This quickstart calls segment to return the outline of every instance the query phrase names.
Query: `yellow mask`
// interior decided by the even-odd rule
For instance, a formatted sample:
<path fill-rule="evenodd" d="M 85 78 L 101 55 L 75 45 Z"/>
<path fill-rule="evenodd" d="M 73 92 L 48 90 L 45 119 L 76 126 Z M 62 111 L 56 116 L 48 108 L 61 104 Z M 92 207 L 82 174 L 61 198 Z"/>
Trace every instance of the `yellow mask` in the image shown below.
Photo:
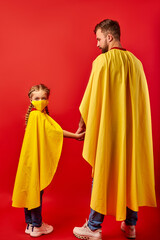
<path fill-rule="evenodd" d="M 33 100 L 32 103 L 35 108 L 40 111 L 41 111 L 48 105 L 49 101 L 47 100 L 43 100 L 37 101 Z"/>

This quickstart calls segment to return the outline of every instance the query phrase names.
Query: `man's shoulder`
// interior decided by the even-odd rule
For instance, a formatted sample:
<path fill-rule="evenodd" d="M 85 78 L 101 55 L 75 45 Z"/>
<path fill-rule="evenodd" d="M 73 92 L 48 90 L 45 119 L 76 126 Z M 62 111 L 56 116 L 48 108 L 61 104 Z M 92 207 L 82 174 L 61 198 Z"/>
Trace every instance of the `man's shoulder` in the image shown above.
<path fill-rule="evenodd" d="M 109 51 L 105 53 L 103 53 L 97 56 L 93 62 L 93 67 L 95 68 L 99 67 L 97 68 L 102 68 L 102 67 L 107 65 L 109 63 L 113 63 L 111 62 L 115 63 L 115 59 L 122 61 L 123 58 L 124 62 L 128 61 L 133 64 L 141 67 L 142 66 L 142 62 L 131 52 L 127 50 L 125 51 Z"/>
<path fill-rule="evenodd" d="M 139 58 L 135 56 L 132 52 L 128 51 L 127 50 L 127 54 L 130 60 L 133 60 L 131 61 L 135 64 L 138 64 L 136 65 L 142 67 L 143 66 L 142 63 Z"/>
<path fill-rule="evenodd" d="M 135 54 L 134 54 L 130 51 L 126 50 L 126 54 L 130 56 L 132 58 L 140 62 L 141 62 Z"/>

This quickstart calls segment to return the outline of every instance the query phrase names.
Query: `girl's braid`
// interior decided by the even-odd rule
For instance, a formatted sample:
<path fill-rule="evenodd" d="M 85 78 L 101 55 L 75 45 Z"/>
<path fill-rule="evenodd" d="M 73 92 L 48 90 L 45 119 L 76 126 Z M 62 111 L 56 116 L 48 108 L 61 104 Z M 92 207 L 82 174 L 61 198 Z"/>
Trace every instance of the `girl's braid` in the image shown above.
<path fill-rule="evenodd" d="M 27 125 L 30 113 L 32 111 L 33 105 L 32 103 L 31 103 L 28 108 L 28 110 L 25 116 L 25 124 Z"/>
<path fill-rule="evenodd" d="M 49 115 L 48 105 L 47 107 L 46 105 L 45 110 L 48 115 Z"/>

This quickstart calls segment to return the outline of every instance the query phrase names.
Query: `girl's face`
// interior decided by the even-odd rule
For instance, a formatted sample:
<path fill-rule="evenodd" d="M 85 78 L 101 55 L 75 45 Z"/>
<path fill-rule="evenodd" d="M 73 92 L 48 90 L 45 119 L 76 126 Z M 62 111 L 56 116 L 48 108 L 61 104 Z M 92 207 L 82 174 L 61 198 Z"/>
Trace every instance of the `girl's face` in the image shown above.
<path fill-rule="evenodd" d="M 30 100 L 32 101 L 35 100 L 36 101 L 45 100 L 49 99 L 47 98 L 47 94 L 44 90 L 40 89 L 42 90 L 32 92 Z"/>

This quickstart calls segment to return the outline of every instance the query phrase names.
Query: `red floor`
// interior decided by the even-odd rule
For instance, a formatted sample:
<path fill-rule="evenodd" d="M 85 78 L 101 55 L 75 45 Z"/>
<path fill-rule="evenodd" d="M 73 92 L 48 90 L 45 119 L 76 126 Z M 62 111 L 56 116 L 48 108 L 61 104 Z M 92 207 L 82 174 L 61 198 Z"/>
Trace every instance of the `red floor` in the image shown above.
<path fill-rule="evenodd" d="M 43 220 L 48 223 L 54 225 L 54 232 L 48 235 L 42 236 L 39 238 L 43 240 L 51 239 L 60 240 L 64 239 L 68 240 L 72 240 L 76 239 L 72 233 L 72 229 L 76 226 L 81 226 L 85 222 L 85 218 L 87 218 L 89 211 L 89 198 L 85 199 L 84 197 L 71 196 L 71 198 L 68 197 L 68 201 L 65 201 L 65 196 L 56 196 L 56 199 L 52 199 L 47 196 L 44 196 L 43 201 Z M 0 197 L 1 201 L 0 218 L 0 229 L 1 227 L 0 236 L 0 240 L 28 240 L 32 238 L 24 233 L 25 226 L 23 209 L 17 209 L 11 207 L 11 196 L 7 194 L 1 194 Z M 139 220 L 137 226 L 137 240 L 143 239 L 148 240 L 154 240 L 159 239 L 160 229 L 160 210 L 159 203 L 157 208 L 147 208 L 149 207 L 140 208 L 139 215 Z M 103 225 L 103 240 L 114 239 L 114 240 L 121 239 L 125 239 L 123 234 L 120 230 L 120 223 L 115 221 L 115 218 L 111 216 L 106 216 Z"/>

